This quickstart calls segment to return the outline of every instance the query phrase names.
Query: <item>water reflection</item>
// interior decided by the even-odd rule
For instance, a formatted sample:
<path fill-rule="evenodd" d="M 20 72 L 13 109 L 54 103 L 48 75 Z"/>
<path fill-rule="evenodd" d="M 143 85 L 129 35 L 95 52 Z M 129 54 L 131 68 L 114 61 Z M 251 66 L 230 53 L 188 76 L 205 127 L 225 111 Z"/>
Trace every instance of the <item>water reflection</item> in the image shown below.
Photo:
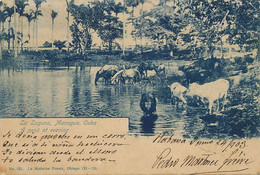
<path fill-rule="evenodd" d="M 158 115 L 156 114 L 152 114 L 148 116 L 142 116 L 141 119 L 142 124 L 141 122 L 142 129 L 141 132 L 145 133 L 149 133 L 153 134 L 154 132 L 154 128 L 156 128 L 155 123 L 155 122 L 158 118 Z"/>
<path fill-rule="evenodd" d="M 144 133 L 151 134 L 161 132 L 170 131 L 180 136 L 187 135 L 192 136 L 193 132 L 198 132 L 202 129 L 204 125 L 200 118 L 198 117 L 199 113 L 194 114 L 193 110 L 179 109 L 175 109 L 170 102 L 168 89 L 164 86 L 160 87 L 153 87 L 148 84 L 144 86 L 140 84 L 112 85 L 106 85 L 102 81 L 96 86 L 94 83 L 94 77 L 99 68 L 97 67 L 74 68 L 67 69 L 67 67 L 61 68 L 46 68 L 38 67 L 37 70 L 26 70 L 9 75 L 7 70 L 1 71 L 0 82 L 1 82 L 0 91 L 0 117 L 90 117 L 127 117 L 131 120 L 129 128 L 131 133 Z M 143 112 L 139 106 L 142 93 L 149 91 L 154 92 L 158 99 L 156 114 L 148 117 L 143 117 Z"/>

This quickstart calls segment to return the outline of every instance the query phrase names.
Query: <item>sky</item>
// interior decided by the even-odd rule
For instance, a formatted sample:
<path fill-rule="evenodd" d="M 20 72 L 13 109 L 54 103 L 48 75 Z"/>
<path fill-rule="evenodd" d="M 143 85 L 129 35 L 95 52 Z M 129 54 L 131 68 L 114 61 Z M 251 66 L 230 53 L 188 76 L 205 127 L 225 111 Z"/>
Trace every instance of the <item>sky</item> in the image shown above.
<path fill-rule="evenodd" d="M 51 41 L 51 10 L 55 10 L 58 14 L 57 18 L 55 18 L 54 39 L 55 40 L 62 40 L 62 41 L 66 40 L 66 16 L 67 18 L 66 9 L 66 4 L 65 0 L 47 0 L 47 2 L 43 3 L 41 7 L 40 6 L 40 10 L 42 10 L 43 16 L 39 18 L 38 26 L 39 30 L 38 41 L 39 45 L 41 45 L 46 41 L 52 42 Z M 35 9 L 34 3 L 33 0 L 29 0 L 29 6 L 26 7 L 25 10 L 27 13 L 31 9 Z M 26 37 L 25 35 L 27 35 L 28 31 L 28 26 L 27 19 L 23 18 L 24 27 L 24 37 Z M 10 7 L 14 5 L 14 0 L 1 0 Z M 75 0 L 75 4 L 86 4 L 91 0 Z M 146 3 L 144 7 L 145 10 L 151 9 L 153 5 L 150 3 Z M 101 40 L 95 35 L 93 36 L 94 43 L 100 43 Z M 128 43 L 130 45 L 134 43 L 130 39 Z M 121 15 L 118 17 L 122 20 L 123 20 L 123 16 Z M 115 0 L 118 2 L 123 2 L 123 0 Z M 7 29 L 7 23 L 6 21 L 5 26 Z M 130 38 L 130 32 L 128 34 Z M 18 20 L 18 16 L 17 14 L 17 18 Z M 31 28 L 31 32 L 32 34 L 32 30 Z M 138 12 L 138 10 L 135 11 Z M 23 39 L 26 40 L 26 38 Z"/>

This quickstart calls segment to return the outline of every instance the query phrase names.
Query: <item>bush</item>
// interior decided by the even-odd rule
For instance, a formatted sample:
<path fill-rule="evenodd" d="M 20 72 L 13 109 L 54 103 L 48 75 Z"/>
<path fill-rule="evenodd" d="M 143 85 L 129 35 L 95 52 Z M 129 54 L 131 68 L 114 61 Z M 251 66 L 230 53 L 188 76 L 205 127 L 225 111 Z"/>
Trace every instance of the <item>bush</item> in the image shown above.
<path fill-rule="evenodd" d="M 229 97 L 230 101 L 229 105 L 226 109 L 226 110 L 223 114 L 226 119 L 227 119 L 226 124 L 228 124 L 228 126 L 227 130 L 229 131 L 229 135 L 233 135 L 242 138 L 240 137 L 245 137 L 249 138 L 252 137 L 259 136 L 259 124 L 260 122 L 258 98 L 260 94 L 259 93 L 259 89 L 257 85 L 258 84 L 260 83 L 254 73 L 253 72 L 250 76 L 249 81 L 242 83 L 231 91 Z"/>

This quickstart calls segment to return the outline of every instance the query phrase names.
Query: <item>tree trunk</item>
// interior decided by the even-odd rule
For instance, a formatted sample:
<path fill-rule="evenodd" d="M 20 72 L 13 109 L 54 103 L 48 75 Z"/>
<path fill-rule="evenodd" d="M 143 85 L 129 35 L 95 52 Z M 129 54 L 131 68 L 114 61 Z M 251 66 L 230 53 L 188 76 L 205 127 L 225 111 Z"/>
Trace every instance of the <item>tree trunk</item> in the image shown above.
<path fill-rule="evenodd" d="M 32 48 L 35 49 L 35 32 L 36 28 L 35 30 L 36 23 L 36 19 L 34 19 L 33 28 L 33 34 L 32 38 L 33 42 Z"/>
<path fill-rule="evenodd" d="M 17 58 L 17 28 L 16 13 L 16 6 L 14 6 L 14 58 Z"/>
<path fill-rule="evenodd" d="M 31 36 L 30 33 L 30 22 L 28 22 L 28 49 L 29 51 L 30 44 L 30 40 Z"/>
<path fill-rule="evenodd" d="M 54 32 L 54 19 L 52 19 L 52 48 L 54 48 L 53 42 L 54 42 L 53 34 Z"/>
<path fill-rule="evenodd" d="M 5 25 L 4 27 L 5 23 L 4 21 L 2 24 L 2 32 L 6 31 L 5 30 Z M 2 48 L 5 48 L 4 47 L 4 40 L 2 40 Z M 3 50 L 4 49 L 2 49 L 2 50 Z"/>
<path fill-rule="evenodd" d="M 67 13 L 67 51 L 69 51 L 69 10 Z"/>
<path fill-rule="evenodd" d="M 134 7 L 132 5 L 132 31 L 134 27 Z M 136 36 L 134 34 L 134 38 L 135 46 L 136 48 L 137 43 Z"/>
<path fill-rule="evenodd" d="M 17 49 L 18 54 L 20 51 L 22 42 L 21 41 L 22 36 L 21 33 L 21 17 L 19 14 L 17 25 L 16 31 L 16 35 Z M 18 40 L 18 32 L 20 36 L 20 39 L 18 43 Z"/>
<path fill-rule="evenodd" d="M 143 30 L 141 30 L 141 53 L 143 53 Z M 143 20 L 144 22 L 143 17 L 143 2 L 141 5 L 141 22 L 143 26 Z"/>
<path fill-rule="evenodd" d="M 8 41 L 8 51 L 10 51 L 10 44 L 11 38 L 10 37 L 11 23 L 10 25 L 11 21 L 11 16 L 8 22 L 8 38 L 9 36 Z"/>
<path fill-rule="evenodd" d="M 20 30 L 21 34 L 21 51 L 23 51 L 23 18 L 24 17 L 20 16 L 21 20 L 20 18 L 21 22 L 21 32 Z"/>
<path fill-rule="evenodd" d="M 36 19 L 36 51 L 38 51 L 38 19 Z"/>
<path fill-rule="evenodd" d="M 1 38 L 0 45 L 0 60 L 2 60 L 2 40 Z M 3 30 L 1 31 L 0 31 L 0 35 L 2 35 Z M 1 30 L 1 27 L 2 23 L 0 21 L 0 28 Z"/>
<path fill-rule="evenodd" d="M 36 50 L 36 19 L 34 20 L 33 29 L 33 49 Z"/>

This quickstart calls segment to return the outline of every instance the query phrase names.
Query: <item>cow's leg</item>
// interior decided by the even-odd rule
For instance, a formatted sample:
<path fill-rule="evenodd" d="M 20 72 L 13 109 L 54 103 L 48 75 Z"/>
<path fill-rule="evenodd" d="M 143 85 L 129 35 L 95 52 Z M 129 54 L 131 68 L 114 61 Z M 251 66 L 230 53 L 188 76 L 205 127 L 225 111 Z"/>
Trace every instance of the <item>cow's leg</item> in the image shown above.
<path fill-rule="evenodd" d="M 188 103 L 187 102 L 181 93 L 180 98 L 180 99 L 183 103 L 184 104 Z"/>
<path fill-rule="evenodd" d="M 225 103 L 227 95 L 227 93 L 225 93 L 223 97 L 223 105 L 221 111 L 224 111 L 225 107 L 224 103 Z"/>
<path fill-rule="evenodd" d="M 218 112 L 220 107 L 220 99 L 217 100 L 217 105 L 216 112 Z"/>
<path fill-rule="evenodd" d="M 206 104 L 203 98 L 201 98 L 201 100 L 205 108 L 207 109 L 208 106 Z"/>

